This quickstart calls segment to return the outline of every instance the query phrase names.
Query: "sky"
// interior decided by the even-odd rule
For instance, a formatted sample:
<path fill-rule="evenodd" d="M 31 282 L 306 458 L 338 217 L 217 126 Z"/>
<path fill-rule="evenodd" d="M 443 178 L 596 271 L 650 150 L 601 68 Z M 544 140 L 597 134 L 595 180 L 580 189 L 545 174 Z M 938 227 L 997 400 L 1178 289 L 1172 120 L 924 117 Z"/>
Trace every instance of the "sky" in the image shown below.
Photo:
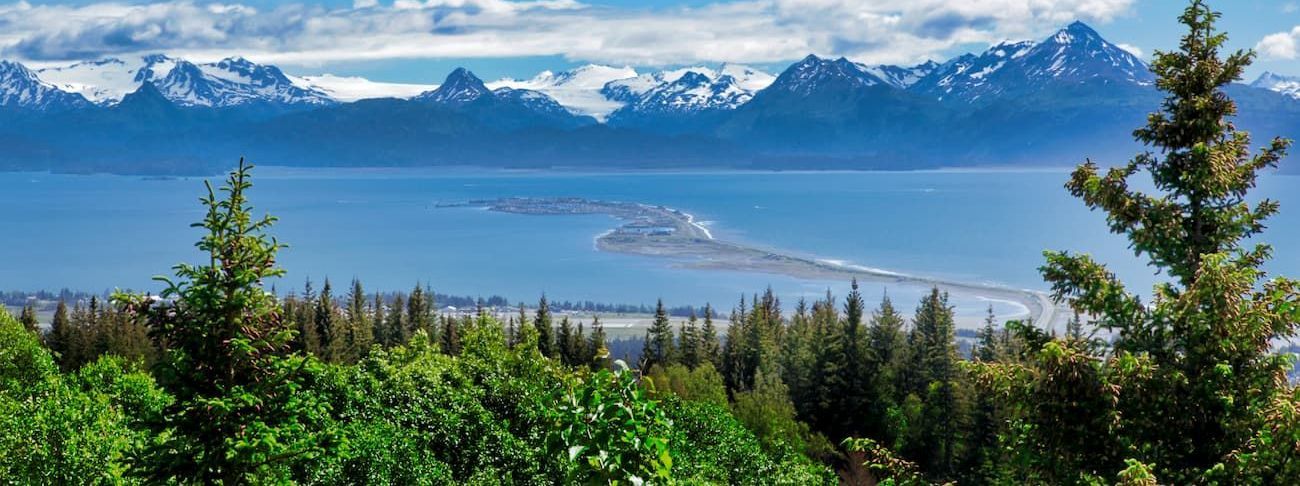
<path fill-rule="evenodd" d="M 912 64 L 980 51 L 1001 40 L 1042 39 L 1076 19 L 1090 24 L 1109 40 L 1149 60 L 1153 50 L 1175 48 L 1182 30 L 1175 20 L 1187 2 L 1178 0 L 317 0 L 297 1 L 251 0 L 204 1 L 0 0 L 0 57 L 40 67 L 96 58 L 161 52 L 203 62 L 238 55 L 257 62 L 276 64 L 289 73 L 362 76 L 379 81 L 434 84 L 456 67 L 465 66 L 487 80 L 503 77 L 528 78 L 543 70 L 561 70 L 592 63 L 648 69 L 729 62 L 747 64 L 774 72 L 809 54 L 847 58 L 864 63 Z M 1249 81 L 1264 71 L 1300 76 L 1300 0 L 1211 0 L 1210 5 L 1223 14 L 1219 26 L 1230 34 L 1229 48 L 1257 50 L 1258 61 L 1246 74 Z"/>

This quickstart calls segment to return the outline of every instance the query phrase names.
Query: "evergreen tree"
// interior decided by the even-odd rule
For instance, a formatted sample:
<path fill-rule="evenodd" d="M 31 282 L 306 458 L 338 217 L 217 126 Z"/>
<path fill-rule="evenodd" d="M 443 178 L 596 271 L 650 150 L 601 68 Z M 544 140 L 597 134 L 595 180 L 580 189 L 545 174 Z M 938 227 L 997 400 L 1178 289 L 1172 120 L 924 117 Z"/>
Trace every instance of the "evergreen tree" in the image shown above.
<path fill-rule="evenodd" d="M 587 343 L 587 359 L 594 371 L 609 368 L 611 360 L 609 354 L 606 335 L 598 316 L 593 318 L 591 333 Z"/>
<path fill-rule="evenodd" d="M 275 219 L 268 217 L 252 219 L 246 198 L 249 168 L 241 162 L 222 189 L 226 197 L 219 200 L 211 186 L 203 202 L 208 210 L 199 226 L 207 232 L 196 246 L 209 255 L 209 266 L 176 265 L 176 279 L 160 295 L 173 303 L 159 306 L 146 295 L 117 295 L 132 313 L 144 316 L 155 338 L 167 347 L 153 374 L 172 399 L 154 425 L 154 435 L 136 468 L 153 483 L 192 482 L 231 484 L 254 482 L 289 482 L 288 473 L 296 463 L 327 450 L 331 440 L 321 426 L 329 405 L 302 391 L 301 377 L 312 370 L 311 361 L 288 352 L 293 330 L 284 323 L 275 297 L 262 288 L 264 280 L 281 276 L 284 272 L 274 266 L 276 251 L 282 246 L 265 234 Z"/>
<path fill-rule="evenodd" d="M 1065 466 L 1114 474 L 1127 468 L 1126 458 L 1148 467 L 1160 482 L 1174 484 L 1238 482 L 1244 476 L 1257 483 L 1292 482 L 1300 473 L 1300 448 L 1276 445 L 1281 436 L 1295 438 L 1300 431 L 1280 427 L 1297 407 L 1296 392 L 1286 379 L 1292 360 L 1273 352 L 1272 345 L 1294 336 L 1300 319 L 1295 310 L 1300 303 L 1297 281 L 1281 278 L 1265 281 L 1261 265 L 1271 257 L 1271 248 L 1263 243 L 1245 244 L 1265 230 L 1265 220 L 1278 211 L 1278 203 L 1266 199 L 1252 204 L 1247 197 L 1260 172 L 1277 166 L 1291 143 L 1277 137 L 1252 156 L 1249 136 L 1230 122 L 1238 108 L 1223 89 L 1240 78 L 1255 54 L 1246 51 L 1219 57 L 1227 37 L 1214 28 L 1219 16 L 1202 1 L 1195 0 L 1179 19 L 1188 28 L 1177 51 L 1155 53 L 1151 67 L 1157 78 L 1156 87 L 1169 95 L 1134 136 L 1153 149 L 1104 174 L 1090 160 L 1075 171 L 1066 187 L 1092 209 L 1105 211 L 1111 232 L 1127 236 L 1134 251 L 1173 279 L 1155 287 L 1151 304 L 1128 292 L 1115 275 L 1086 255 L 1049 252 L 1043 273 L 1058 299 L 1068 299 L 1076 311 L 1098 318 L 1100 326 L 1116 335 L 1111 349 L 1100 367 L 1093 365 L 1092 350 L 1048 341 L 1034 368 L 1052 388 L 1030 385 L 1026 421 L 1038 434 L 1031 438 L 1047 453 L 1078 459 Z M 1119 426 L 1100 429 L 1113 434 L 1098 438 L 1083 434 L 1117 416 L 1124 420 Z M 1123 454 L 1097 454 L 1111 444 L 1133 444 Z M 1043 464 L 1034 471 L 1046 475 L 1063 474 L 1060 464 Z M 1064 384 L 1074 384 L 1081 393 L 1057 394 Z M 1145 172 L 1141 186 L 1129 182 L 1138 172 Z M 1135 187 L 1153 187 L 1149 194 Z"/>
<path fill-rule="evenodd" d="M 62 367 L 64 361 L 63 356 L 68 352 L 69 344 L 72 332 L 66 301 L 61 299 L 58 304 L 54 315 L 52 319 L 50 331 L 45 335 L 45 345 L 54 355 Z"/>
<path fill-rule="evenodd" d="M 674 362 L 675 352 L 674 347 L 674 334 L 665 308 L 661 298 L 657 303 L 653 322 L 647 331 L 642 360 L 644 370 L 657 364 L 665 367 Z"/>
<path fill-rule="evenodd" d="M 39 323 L 36 314 L 35 308 L 30 302 L 22 307 L 19 319 L 19 323 L 30 332 L 39 334 Z"/>
<path fill-rule="evenodd" d="M 701 360 L 712 364 L 715 370 L 722 368 L 722 350 L 717 331 L 713 323 L 714 312 L 710 304 L 705 305 L 703 317 L 703 322 L 698 341 L 698 354 Z"/>
<path fill-rule="evenodd" d="M 865 304 L 860 292 L 857 280 L 853 278 L 850 291 L 844 303 L 844 312 L 842 354 L 840 360 L 842 364 L 841 371 L 844 375 L 841 381 L 843 389 L 840 395 L 841 402 L 837 407 L 841 415 L 838 425 L 841 431 L 852 436 L 860 436 L 866 429 L 866 421 L 873 408 L 871 380 L 875 371 L 867 356 L 867 337 L 864 325 Z"/>
<path fill-rule="evenodd" d="M 549 304 L 544 294 L 540 299 L 533 323 L 537 338 L 538 351 L 544 356 L 554 358 L 557 356 L 556 350 L 552 315 Z"/>
<path fill-rule="evenodd" d="M 404 316 L 404 310 L 407 306 L 407 300 L 404 294 L 399 292 L 394 297 L 391 305 L 387 314 L 387 318 L 388 324 L 385 326 L 389 334 L 389 346 L 399 346 L 407 344 L 411 337 L 410 330 L 409 319 Z"/>
<path fill-rule="evenodd" d="M 319 348 L 317 356 L 321 359 L 327 361 L 338 361 L 344 342 L 342 333 L 344 326 L 339 321 L 332 295 L 331 282 L 326 278 L 315 303 L 313 317 L 314 326 L 319 340 Z"/>
<path fill-rule="evenodd" d="M 460 354 L 461 347 L 459 327 L 457 321 L 454 317 L 444 316 L 442 329 L 440 333 L 442 352 L 447 355 L 456 356 Z"/>
<path fill-rule="evenodd" d="M 346 345 L 346 362 L 355 362 L 365 356 L 374 340 L 373 327 L 367 307 L 367 299 L 359 279 L 353 278 L 352 289 L 349 295 L 349 303 L 347 311 L 348 323 Z"/>
<path fill-rule="evenodd" d="M 698 367 L 701 361 L 698 332 L 698 319 L 693 309 L 686 322 L 680 325 L 678 343 L 680 362 L 691 369 Z"/>
<path fill-rule="evenodd" d="M 375 293 L 373 297 L 371 321 L 372 323 L 372 336 L 375 342 L 385 349 L 393 345 L 393 334 L 385 315 L 385 304 L 380 293 Z"/>
<path fill-rule="evenodd" d="M 872 373 L 869 379 L 873 402 L 870 409 L 866 432 L 868 436 L 892 442 L 898 438 L 891 435 L 891 426 L 889 422 L 890 410 L 900 405 L 903 398 L 899 381 L 899 371 L 901 355 L 900 350 L 904 345 L 903 327 L 905 319 L 899 314 L 886 293 L 882 298 L 878 308 L 872 315 L 867 333 L 866 357 Z"/>
<path fill-rule="evenodd" d="M 572 348 L 574 335 L 574 330 L 572 324 L 567 316 L 562 316 L 556 330 L 556 357 L 562 363 L 566 365 L 572 365 L 575 361 L 576 350 Z"/>
<path fill-rule="evenodd" d="M 961 394 L 953 315 L 947 295 L 934 288 L 920 303 L 914 319 L 915 326 L 914 353 L 918 354 L 915 363 L 920 366 L 920 388 L 915 390 L 917 397 L 923 397 L 920 442 L 911 444 L 909 456 L 915 458 L 926 472 L 936 477 L 948 477 L 955 469 L 960 447 L 959 439 L 965 418 Z"/>
<path fill-rule="evenodd" d="M 429 339 L 436 340 L 436 332 L 431 298 L 418 282 L 412 290 L 407 300 L 407 337 L 411 336 L 420 331 L 425 332 Z"/>
<path fill-rule="evenodd" d="M 982 362 L 993 362 L 997 360 L 999 353 L 998 333 L 995 327 L 995 315 L 991 304 L 987 310 L 987 314 L 984 322 L 984 326 L 977 333 L 977 340 L 972 352 L 972 358 Z"/>

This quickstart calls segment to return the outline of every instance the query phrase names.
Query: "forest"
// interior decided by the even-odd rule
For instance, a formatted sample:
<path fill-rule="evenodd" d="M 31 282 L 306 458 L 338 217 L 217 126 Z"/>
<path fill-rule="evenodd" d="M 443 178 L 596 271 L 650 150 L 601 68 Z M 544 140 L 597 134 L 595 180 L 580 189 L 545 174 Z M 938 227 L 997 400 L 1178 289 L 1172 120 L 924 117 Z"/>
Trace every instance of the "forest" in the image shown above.
<path fill-rule="evenodd" d="M 1169 277 L 1142 298 L 1087 254 L 1047 250 L 1041 273 L 1056 298 L 1077 312 L 1065 333 L 990 317 L 962 352 L 947 295 L 933 289 L 908 311 L 887 297 L 869 303 L 858 291 L 785 305 L 770 290 L 743 298 L 728 310 L 657 307 L 637 353 L 616 353 L 600 321 L 573 322 L 544 299 L 507 317 L 479 308 L 453 314 L 438 311 L 435 294 L 418 284 L 408 293 L 367 292 L 357 279 L 340 292 L 328 281 L 282 297 L 268 285 L 281 277 L 271 216 L 255 216 L 250 165 L 241 162 L 221 187 L 205 187 L 200 264 L 178 264 L 159 295 L 119 292 L 106 299 L 64 292 L 49 327 L 40 326 L 31 306 L 14 316 L 0 309 L 0 479 L 17 484 L 288 483 L 335 484 L 1290 484 L 1300 482 L 1300 389 L 1287 377 L 1296 360 L 1287 347 L 1300 325 L 1300 288 L 1295 280 L 1267 275 L 1266 220 L 1280 205 L 1248 198 L 1259 173 L 1277 167 L 1291 141 L 1275 138 L 1252 150 L 1252 139 L 1230 123 L 1237 107 L 1221 88 L 1240 78 L 1253 52 L 1219 53 L 1227 36 L 1214 28 L 1218 15 L 1197 0 L 1179 18 L 1187 28 L 1177 51 L 1156 53 L 1152 68 L 1167 99 L 1133 135 L 1150 149 L 1109 170 L 1086 161 L 1065 182 L 1066 190 L 1107 217 L 1108 230 L 1127 237 L 1134 252 Z"/>

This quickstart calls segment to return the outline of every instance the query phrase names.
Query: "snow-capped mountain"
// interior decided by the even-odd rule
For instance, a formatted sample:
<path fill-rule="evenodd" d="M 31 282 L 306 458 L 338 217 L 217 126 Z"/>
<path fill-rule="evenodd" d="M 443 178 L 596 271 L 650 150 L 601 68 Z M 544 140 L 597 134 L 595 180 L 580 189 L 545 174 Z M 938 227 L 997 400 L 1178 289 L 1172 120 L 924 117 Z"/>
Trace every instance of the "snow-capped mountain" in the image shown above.
<path fill-rule="evenodd" d="M 19 63 L 7 61 L 0 61 L 0 107 L 11 107 L 32 110 L 59 111 L 87 106 L 89 102 L 80 95 L 63 91 L 39 78 L 36 73 Z"/>
<path fill-rule="evenodd" d="M 1253 87 L 1265 89 L 1280 93 L 1296 99 L 1300 99 L 1300 77 L 1279 75 L 1271 72 L 1266 72 L 1249 85 Z"/>
<path fill-rule="evenodd" d="M 153 54 L 134 58 L 121 59 L 113 58 L 75 63 L 68 66 L 46 68 L 39 71 L 40 77 L 68 92 L 78 93 L 99 104 L 112 105 L 122 100 L 125 95 L 135 91 L 144 83 L 152 83 L 169 100 L 181 106 L 226 107 L 258 103 L 268 103 L 282 105 L 326 105 L 334 102 L 326 93 L 310 86 L 301 86 L 274 66 L 257 64 L 237 56 L 214 63 L 197 64 L 159 54 Z"/>
<path fill-rule="evenodd" d="M 534 126 L 538 124 L 553 123 L 565 126 L 575 126 L 590 123 L 593 119 L 577 115 L 546 94 L 539 91 L 506 87 L 490 90 L 480 78 L 464 68 L 456 68 L 438 88 L 421 94 L 411 99 L 418 102 L 449 107 L 455 110 L 503 127 Z"/>
<path fill-rule="evenodd" d="M 479 100 L 483 98 L 492 96 L 492 92 L 476 75 L 464 68 L 457 68 L 447 76 L 444 82 L 435 89 L 421 94 L 412 99 L 437 104 L 456 106 L 468 104 Z"/>
<path fill-rule="evenodd" d="M 989 75 L 1002 69 L 1010 62 L 1022 57 L 1034 47 L 1035 43 L 1031 41 L 1005 42 L 995 45 L 979 55 L 967 53 L 933 68 L 930 73 L 915 82 L 911 87 L 916 90 L 934 95 L 940 99 L 959 97 L 981 90 L 989 80 Z"/>
<path fill-rule="evenodd" d="M 727 110 L 735 108 L 749 101 L 758 90 L 770 83 L 772 77 L 763 73 L 768 83 L 756 83 L 757 72 L 744 67 L 743 73 L 748 73 L 749 78 L 739 79 L 723 70 L 716 72 L 704 72 L 688 71 L 677 79 L 651 88 L 632 100 L 626 108 L 643 112 L 661 112 L 686 113 L 717 109 Z"/>
<path fill-rule="evenodd" d="M 954 99 L 972 102 L 996 96 L 1032 92 L 1047 86 L 1095 83 L 1137 86 L 1152 84 L 1154 77 L 1146 63 L 1127 51 L 1105 40 L 1094 30 L 1082 22 L 1075 22 L 1041 42 L 1000 43 L 978 56 L 967 54 L 944 64 L 912 86 L 914 90 L 927 93 L 942 99 Z"/>
<path fill-rule="evenodd" d="M 854 89 L 893 84 L 877 76 L 870 67 L 846 59 L 842 57 L 834 60 L 810 55 L 788 68 L 778 76 L 768 89 L 781 91 L 803 96 L 807 96 L 823 90 L 844 88 Z"/>
<path fill-rule="evenodd" d="M 605 85 L 613 81 L 637 77 L 638 73 L 630 67 L 621 68 L 590 64 L 559 73 L 544 71 L 531 79 L 525 80 L 506 78 L 486 84 L 490 88 L 497 89 L 504 88 L 525 89 L 544 93 L 557 102 L 575 112 L 591 116 L 601 121 L 610 113 L 623 106 L 622 102 L 605 97 L 601 92 Z"/>
<path fill-rule="evenodd" d="M 742 65 L 725 64 L 716 70 L 705 67 L 695 67 L 644 74 L 633 78 L 613 81 L 605 85 L 601 92 L 608 99 L 628 104 L 623 111 L 667 113 L 686 113 L 718 109 L 733 109 L 749 101 L 755 93 L 771 85 L 775 78 L 770 74 Z"/>
<path fill-rule="evenodd" d="M 313 88 L 324 93 L 330 97 L 341 102 L 351 102 L 364 99 L 389 98 L 412 98 L 422 93 L 436 89 L 439 85 L 377 82 L 362 77 L 350 76 L 338 76 L 331 74 L 322 75 L 290 77 L 297 85 Z"/>
<path fill-rule="evenodd" d="M 894 65 L 879 65 L 867 67 L 867 70 L 880 79 L 897 88 L 904 89 L 908 88 L 938 68 L 940 64 L 933 61 L 928 61 L 921 64 L 909 67 L 898 66 Z"/>

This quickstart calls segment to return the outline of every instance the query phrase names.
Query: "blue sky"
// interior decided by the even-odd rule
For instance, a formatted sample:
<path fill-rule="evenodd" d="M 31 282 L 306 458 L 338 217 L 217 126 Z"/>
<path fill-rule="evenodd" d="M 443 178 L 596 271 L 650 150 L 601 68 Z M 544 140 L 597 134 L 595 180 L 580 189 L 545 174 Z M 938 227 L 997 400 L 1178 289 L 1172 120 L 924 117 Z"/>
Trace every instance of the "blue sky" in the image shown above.
<path fill-rule="evenodd" d="M 1176 0 L 613 0 L 323 0 L 290 3 L 272 0 L 64 1 L 0 0 L 0 57 L 41 65 L 65 63 L 73 60 L 163 52 L 202 61 L 237 55 L 279 65 L 294 74 L 360 75 L 380 81 L 438 83 L 453 67 L 466 66 L 484 78 L 529 77 L 544 69 L 560 70 L 589 62 L 650 68 L 738 62 L 776 71 L 807 54 L 848 57 L 862 62 L 908 64 L 980 50 L 999 40 L 1041 39 L 1075 19 L 1086 21 L 1108 39 L 1149 58 L 1153 50 L 1174 48 L 1181 30 L 1175 19 L 1187 2 Z M 1265 70 L 1300 76 L 1300 0 L 1238 1 L 1211 1 L 1224 14 L 1220 26 L 1231 34 L 1231 48 L 1257 48 L 1261 59 L 1247 74 L 1252 78 Z"/>

